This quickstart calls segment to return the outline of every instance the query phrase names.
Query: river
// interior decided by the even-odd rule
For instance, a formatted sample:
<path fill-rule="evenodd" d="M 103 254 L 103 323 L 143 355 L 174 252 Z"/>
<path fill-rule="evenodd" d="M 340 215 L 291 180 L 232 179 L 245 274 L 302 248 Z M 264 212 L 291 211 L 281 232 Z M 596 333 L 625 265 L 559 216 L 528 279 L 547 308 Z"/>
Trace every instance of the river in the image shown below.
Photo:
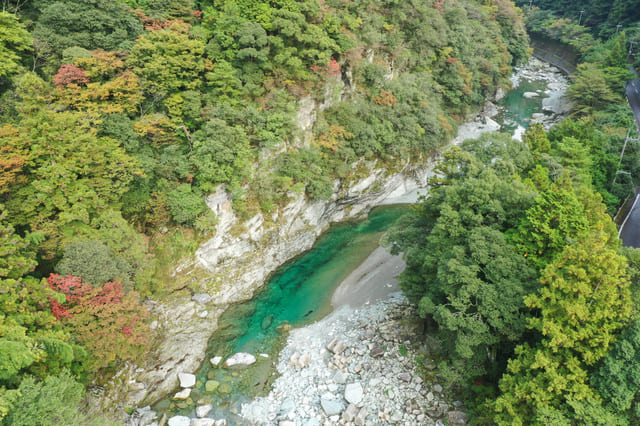
<path fill-rule="evenodd" d="M 194 417 L 196 405 L 210 404 L 214 407 L 207 417 L 225 418 L 232 424 L 242 424 L 242 419 L 238 416 L 242 403 L 269 392 L 276 373 L 274 368 L 278 355 L 284 346 L 289 328 L 302 327 L 320 319 L 332 310 L 331 297 L 337 286 L 378 248 L 381 236 L 403 214 L 409 210 L 409 205 L 379 207 L 373 210 L 366 221 L 340 223 L 333 226 L 319 238 L 311 250 L 279 268 L 252 300 L 229 308 L 220 319 L 218 329 L 209 342 L 206 358 L 220 357 L 224 359 L 237 352 L 246 352 L 256 355 L 257 362 L 243 370 L 224 369 L 206 361 L 197 374 L 197 381 L 189 397 L 184 400 L 165 399 L 152 407 L 156 412 Z M 492 115 L 505 131 L 520 133 L 528 126 L 531 115 L 542 113 L 542 100 L 551 85 L 548 77 L 526 70 L 513 81 L 518 84 L 498 103 L 498 112 Z M 477 129 L 469 122 L 470 134 L 477 136 L 476 132 L 492 128 L 481 120 L 477 120 Z"/>

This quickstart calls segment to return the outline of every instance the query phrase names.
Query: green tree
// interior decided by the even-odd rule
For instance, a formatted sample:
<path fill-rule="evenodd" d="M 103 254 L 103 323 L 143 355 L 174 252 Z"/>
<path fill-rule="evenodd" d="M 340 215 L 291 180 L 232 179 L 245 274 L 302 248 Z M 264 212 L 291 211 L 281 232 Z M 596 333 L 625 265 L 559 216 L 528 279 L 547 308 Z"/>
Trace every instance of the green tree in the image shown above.
<path fill-rule="evenodd" d="M 62 275 L 72 275 L 80 277 L 85 281 L 99 286 L 109 281 L 121 280 L 126 284 L 130 282 L 131 267 L 122 259 L 115 256 L 109 248 L 105 244 L 100 241 L 92 240 L 75 240 L 65 246 L 62 258 L 56 266 L 56 272 Z"/>
<path fill-rule="evenodd" d="M 203 56 L 205 47 L 202 40 L 189 35 L 189 25 L 177 20 L 172 25 L 157 31 L 150 31 L 139 37 L 133 47 L 127 60 L 127 64 L 132 67 L 134 73 L 142 79 L 142 87 L 151 95 L 158 95 L 163 96 L 181 90 L 194 90 L 199 88 L 202 82 L 201 75 L 205 69 L 205 65 Z"/>
<path fill-rule="evenodd" d="M 419 205 L 414 215 L 400 224 L 389 237 L 394 243 L 393 249 L 404 253 L 407 267 L 401 276 L 401 287 L 409 299 L 418 303 L 420 316 L 432 318 L 439 326 L 440 334 L 451 356 L 490 365 L 496 361 L 498 347 L 509 342 L 517 342 L 525 329 L 526 319 L 524 297 L 535 288 L 536 272 L 505 238 L 504 232 L 514 226 L 534 200 L 535 194 L 511 173 L 516 169 L 506 154 L 515 142 L 500 138 L 492 141 L 485 138 L 482 142 L 493 147 L 496 153 L 485 165 L 473 153 L 457 151 L 447 157 L 439 168 L 447 175 L 430 191 L 430 196 Z M 483 144 L 478 142 L 474 149 Z M 473 373 L 482 374 L 482 370 Z"/>
<path fill-rule="evenodd" d="M 571 424 L 578 421 L 587 424 L 620 424 L 613 414 L 602 408 L 600 395 L 589 383 L 589 369 L 605 356 L 615 337 L 630 316 L 631 308 L 625 259 L 612 246 L 611 230 L 596 226 L 588 233 L 584 233 L 578 244 L 566 246 L 559 256 L 546 267 L 542 275 L 540 291 L 525 298 L 527 305 L 539 313 L 530 320 L 530 326 L 540 334 L 541 339 L 537 346 L 522 345 L 516 351 L 516 357 L 509 362 L 508 371 L 500 381 L 501 396 L 494 403 L 498 424 Z"/>
<path fill-rule="evenodd" d="M 609 406 L 610 410 L 617 413 L 626 414 L 628 424 L 637 424 L 640 420 L 640 323 L 636 320 L 621 334 L 618 340 L 614 343 L 606 357 L 602 359 L 596 371 L 592 376 L 592 382 Z"/>
<path fill-rule="evenodd" d="M 199 187 L 205 191 L 212 189 L 214 185 L 221 183 L 240 182 L 247 174 L 247 168 L 250 157 L 248 138 L 243 128 L 239 126 L 231 126 L 222 120 L 215 118 L 206 123 L 201 130 L 194 133 L 193 138 L 193 151 L 191 155 L 191 161 L 196 169 L 196 181 Z"/>
<path fill-rule="evenodd" d="M 2 424 L 7 425 L 16 425 L 26 426 L 37 425 L 41 426 L 57 424 L 64 425 L 79 424 L 86 419 L 79 411 L 79 406 L 84 394 L 84 387 L 74 379 L 68 370 L 63 370 L 60 375 L 48 377 L 42 381 L 37 381 L 33 378 L 26 378 L 20 385 L 17 391 L 20 396 L 10 413 L 4 420 Z"/>
<path fill-rule="evenodd" d="M 168 193 L 168 204 L 174 221 L 181 224 L 193 225 L 197 217 L 207 209 L 207 206 L 202 195 L 193 190 L 190 184 L 183 184 Z"/>
<path fill-rule="evenodd" d="M 574 190 L 571 182 L 566 175 L 559 181 L 552 184 L 540 194 L 535 203 L 526 213 L 526 215 L 516 229 L 510 230 L 509 235 L 511 240 L 516 246 L 522 255 L 527 258 L 540 270 L 568 245 L 574 244 L 580 234 L 587 232 L 591 227 L 583 205 Z"/>
<path fill-rule="evenodd" d="M 19 53 L 30 49 L 31 43 L 31 38 L 29 33 L 19 21 L 16 16 L 3 10 L 0 14 L 0 79 L 5 79 L 16 73 L 20 67 L 20 63 L 21 59 Z"/>
<path fill-rule="evenodd" d="M 39 17 L 33 34 L 35 38 L 50 44 L 56 54 L 60 57 L 65 49 L 76 46 L 91 50 L 99 48 L 110 51 L 117 50 L 129 50 L 137 36 L 141 33 L 142 29 L 140 22 L 136 19 L 126 4 L 118 0 L 114 1 L 106 0 L 64 0 L 50 3 L 42 11 Z"/>
<path fill-rule="evenodd" d="M 578 115 L 588 115 L 597 110 L 603 109 L 608 105 L 622 102 L 622 96 L 613 91 L 609 85 L 604 70 L 596 65 L 589 63 L 584 63 L 579 65 L 576 72 L 572 77 L 572 83 L 567 93 L 572 102 L 572 111 Z"/>
<path fill-rule="evenodd" d="M 4 208 L 0 204 L 0 421 L 9 413 L 14 405 L 20 398 L 18 387 L 28 374 L 36 374 L 40 377 L 58 373 L 62 367 L 70 367 L 74 361 L 81 357 L 82 351 L 70 342 L 67 334 L 63 332 L 48 308 L 52 300 L 61 300 L 60 296 L 48 287 L 45 281 L 29 276 L 36 266 L 34 246 L 40 236 L 30 233 L 25 240 L 15 233 L 13 226 L 7 223 Z"/>
<path fill-rule="evenodd" d="M 69 231 L 79 224 L 91 225 L 91 219 L 120 199 L 137 168 L 136 162 L 128 156 L 115 140 L 97 136 L 95 129 L 91 128 L 83 114 L 72 112 L 55 112 L 43 105 L 47 96 L 45 84 L 40 80 L 34 79 L 28 88 L 30 93 L 23 93 L 22 121 L 4 142 L 11 152 L 24 153 L 25 157 L 21 180 L 10 187 L 11 193 L 3 195 L 11 222 L 29 229 L 43 231 L 48 239 L 41 248 L 49 257 L 57 251 L 59 242 L 65 230 Z"/>

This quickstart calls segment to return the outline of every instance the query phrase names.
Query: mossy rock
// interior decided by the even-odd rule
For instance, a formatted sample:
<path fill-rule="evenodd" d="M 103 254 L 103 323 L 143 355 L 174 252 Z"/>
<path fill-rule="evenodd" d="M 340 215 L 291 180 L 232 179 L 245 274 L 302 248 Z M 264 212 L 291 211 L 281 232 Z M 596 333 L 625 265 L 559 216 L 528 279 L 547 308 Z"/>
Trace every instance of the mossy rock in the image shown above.
<path fill-rule="evenodd" d="M 205 384 L 205 392 L 210 393 L 214 392 L 220 385 L 220 384 L 218 381 L 214 380 L 208 380 Z"/>
<path fill-rule="evenodd" d="M 232 392 L 232 388 L 230 384 L 226 383 L 222 383 L 218 388 L 218 393 L 223 394 L 228 394 Z"/>

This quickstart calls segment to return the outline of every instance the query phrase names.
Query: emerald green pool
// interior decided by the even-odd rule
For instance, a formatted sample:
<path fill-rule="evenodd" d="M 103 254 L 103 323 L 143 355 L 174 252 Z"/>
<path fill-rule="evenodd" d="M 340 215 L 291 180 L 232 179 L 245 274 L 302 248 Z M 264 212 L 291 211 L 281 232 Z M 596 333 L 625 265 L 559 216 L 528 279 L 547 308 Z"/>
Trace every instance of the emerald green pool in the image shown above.
<path fill-rule="evenodd" d="M 504 112 L 499 115 L 497 121 L 503 124 L 503 130 L 513 131 L 519 125 L 526 129 L 529 125 L 529 118 L 535 113 L 542 112 L 542 100 L 546 95 L 543 93 L 546 87 L 547 82 L 542 80 L 528 80 L 522 79 L 517 87 L 507 92 L 504 98 L 497 103 L 505 108 Z M 534 92 L 539 93 L 539 97 L 527 98 L 523 97 L 524 92 Z"/>
<path fill-rule="evenodd" d="M 279 268 L 252 300 L 231 307 L 221 317 L 218 329 L 209 341 L 207 359 L 220 355 L 224 359 L 237 352 L 247 352 L 256 356 L 258 362 L 243 370 L 232 370 L 212 367 L 207 361 L 197 374 L 198 381 L 189 399 L 182 402 L 165 400 L 157 404 L 154 408 L 157 412 L 168 411 L 173 415 L 192 415 L 197 401 L 214 404 L 214 410 L 208 417 L 220 418 L 225 417 L 232 424 L 239 420 L 236 415 L 242 403 L 258 395 L 267 393 L 275 376 L 275 362 L 285 342 L 288 329 L 305 325 L 321 318 L 331 311 L 330 301 L 333 291 L 348 274 L 359 265 L 378 247 L 381 236 L 397 219 L 408 211 L 409 205 L 378 207 L 371 212 L 367 220 L 346 222 L 334 225 L 318 239 L 311 250 Z M 207 381 L 211 381 L 208 393 L 205 388 Z"/>

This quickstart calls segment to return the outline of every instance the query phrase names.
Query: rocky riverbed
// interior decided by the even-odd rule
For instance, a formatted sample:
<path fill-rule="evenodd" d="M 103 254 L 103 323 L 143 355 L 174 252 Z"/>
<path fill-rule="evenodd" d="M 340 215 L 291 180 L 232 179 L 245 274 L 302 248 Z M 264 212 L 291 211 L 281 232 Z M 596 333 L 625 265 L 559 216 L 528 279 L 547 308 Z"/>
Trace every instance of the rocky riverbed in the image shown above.
<path fill-rule="evenodd" d="M 415 308 L 396 292 L 391 297 L 376 304 L 355 308 L 345 305 L 322 320 L 303 328 L 292 331 L 285 348 L 281 353 L 277 368 L 280 375 L 268 396 L 257 399 L 242 406 L 242 416 L 249 425 L 311 426 L 328 424 L 361 425 L 395 424 L 406 425 L 465 424 L 467 419 L 461 402 L 451 400 L 441 385 L 423 380 L 417 369 L 419 364 L 426 372 L 433 368 L 433 362 L 428 357 L 416 362 L 416 351 L 423 340 L 423 322 L 416 319 Z"/>

